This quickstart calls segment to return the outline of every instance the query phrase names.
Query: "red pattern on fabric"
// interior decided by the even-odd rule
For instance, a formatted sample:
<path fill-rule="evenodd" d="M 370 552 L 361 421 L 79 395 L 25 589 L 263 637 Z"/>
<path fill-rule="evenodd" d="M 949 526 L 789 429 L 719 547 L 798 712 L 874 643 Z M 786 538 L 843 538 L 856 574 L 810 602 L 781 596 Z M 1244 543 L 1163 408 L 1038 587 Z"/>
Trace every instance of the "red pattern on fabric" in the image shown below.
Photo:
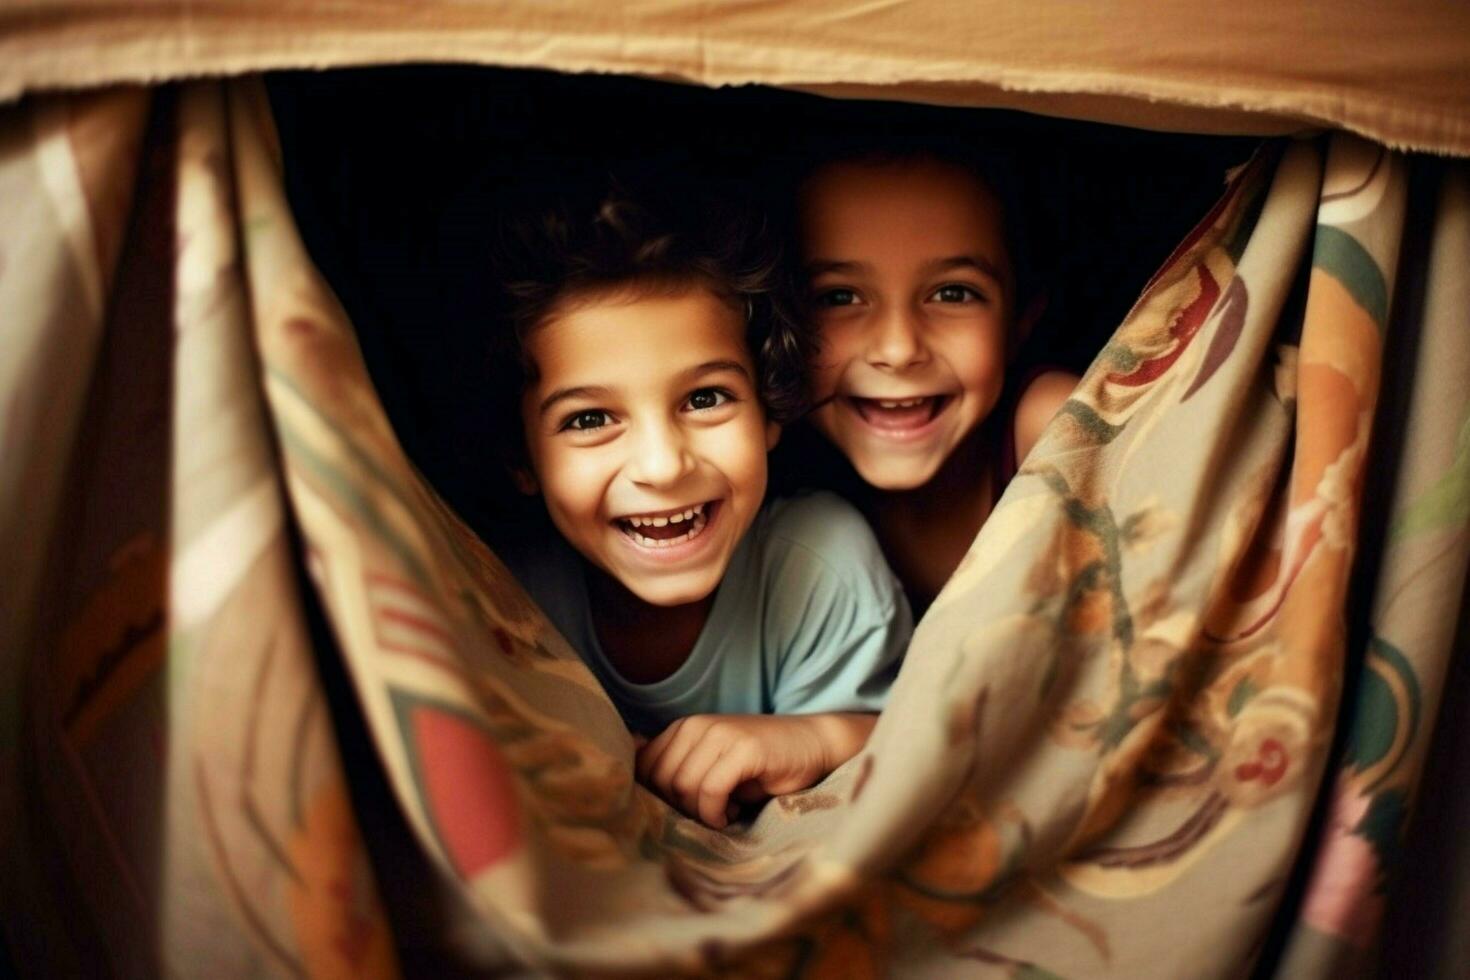
<path fill-rule="evenodd" d="M 1145 361 L 1129 374 L 1109 374 L 1108 381 L 1127 386 L 1140 386 L 1156 380 L 1180 357 L 1206 320 L 1221 292 L 1218 282 L 1203 264 L 1195 266 L 1200 278 L 1200 295 L 1183 309 L 1169 329 L 1170 336 L 1176 340 L 1175 345 L 1166 353 L 1158 357 Z"/>
<path fill-rule="evenodd" d="M 512 772 L 488 734 L 467 720 L 450 712 L 420 705 L 411 714 L 412 733 L 417 744 L 427 808 L 454 869 L 464 878 L 471 878 L 514 851 L 521 843 L 520 808 Z"/>

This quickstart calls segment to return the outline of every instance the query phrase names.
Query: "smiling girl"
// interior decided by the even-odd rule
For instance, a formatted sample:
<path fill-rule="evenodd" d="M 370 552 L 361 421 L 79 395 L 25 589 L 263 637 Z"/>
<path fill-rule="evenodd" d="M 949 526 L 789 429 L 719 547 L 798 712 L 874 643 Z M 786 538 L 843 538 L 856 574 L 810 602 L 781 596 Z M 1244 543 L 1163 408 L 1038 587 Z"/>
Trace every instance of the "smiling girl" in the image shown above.
<path fill-rule="evenodd" d="M 992 186 L 971 167 L 923 152 L 850 157 L 816 168 L 799 187 L 798 211 L 801 259 L 811 317 L 819 330 L 820 350 L 813 362 L 813 388 L 818 407 L 809 416 L 812 426 L 845 456 L 864 484 L 860 501 L 917 614 L 929 605 L 958 565 L 1012 475 L 1078 380 L 1062 371 L 1042 372 L 1007 390 L 1007 366 L 1017 344 L 1041 308 L 1037 303 L 1023 309 L 1004 205 Z"/>

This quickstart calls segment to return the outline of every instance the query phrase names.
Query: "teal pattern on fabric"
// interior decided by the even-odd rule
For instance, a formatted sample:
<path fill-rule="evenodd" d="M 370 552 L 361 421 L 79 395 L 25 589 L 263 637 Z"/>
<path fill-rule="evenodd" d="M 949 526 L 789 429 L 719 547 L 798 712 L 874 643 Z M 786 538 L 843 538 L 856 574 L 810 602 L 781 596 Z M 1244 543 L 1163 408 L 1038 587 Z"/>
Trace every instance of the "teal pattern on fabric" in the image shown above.
<path fill-rule="evenodd" d="M 1396 760 L 1406 751 L 1419 727 L 1422 698 L 1413 666 L 1398 648 L 1378 636 L 1369 643 L 1353 717 L 1351 740 L 1345 751 L 1343 764 L 1358 773 L 1377 767 L 1393 754 Z M 1376 782 L 1393 771 L 1394 766 L 1389 766 Z"/>
<path fill-rule="evenodd" d="M 1378 264 L 1357 239 L 1341 229 L 1326 225 L 1318 225 L 1312 263 L 1314 268 L 1320 268 L 1340 281 L 1361 307 L 1372 317 L 1381 334 L 1386 328 L 1389 310 L 1389 299 L 1386 281 Z"/>

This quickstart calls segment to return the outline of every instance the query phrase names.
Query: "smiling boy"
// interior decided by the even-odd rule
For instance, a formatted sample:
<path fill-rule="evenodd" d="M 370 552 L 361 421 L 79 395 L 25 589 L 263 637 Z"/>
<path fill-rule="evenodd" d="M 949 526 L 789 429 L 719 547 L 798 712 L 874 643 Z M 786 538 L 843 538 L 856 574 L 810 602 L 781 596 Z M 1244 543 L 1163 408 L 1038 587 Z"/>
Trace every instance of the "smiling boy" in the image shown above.
<path fill-rule="evenodd" d="M 861 515 L 832 494 L 818 494 L 765 503 L 768 452 L 799 399 L 806 342 L 777 299 L 776 264 L 747 218 L 707 200 L 687 200 L 658 212 L 612 196 L 584 209 L 566 203 L 518 227 L 501 261 L 508 306 L 502 363 L 519 373 L 503 390 L 517 392 L 523 439 L 517 472 L 523 490 L 540 494 L 559 537 L 503 552 L 513 571 L 596 674 L 632 729 L 652 737 L 637 754 L 638 777 L 681 809 L 719 828 L 733 816 L 734 804 L 807 788 L 863 747 L 907 643 L 911 623 L 907 605 Z"/>

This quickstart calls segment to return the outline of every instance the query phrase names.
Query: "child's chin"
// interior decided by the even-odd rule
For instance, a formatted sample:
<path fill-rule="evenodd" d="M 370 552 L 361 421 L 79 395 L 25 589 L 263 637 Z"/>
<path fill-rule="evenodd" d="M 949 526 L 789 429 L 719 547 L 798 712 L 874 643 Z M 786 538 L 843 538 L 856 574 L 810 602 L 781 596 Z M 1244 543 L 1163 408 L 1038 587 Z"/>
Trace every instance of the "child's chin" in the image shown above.
<path fill-rule="evenodd" d="M 873 488 L 881 491 L 896 492 L 915 490 L 923 486 L 933 478 L 936 467 L 916 465 L 908 462 L 900 463 L 882 461 L 866 463 L 855 467 L 860 477 Z"/>
<path fill-rule="evenodd" d="M 687 581 L 673 582 L 623 581 L 623 585 L 641 600 L 652 605 L 662 607 L 676 607 L 698 602 L 708 597 L 718 585 L 718 576 L 711 582 L 704 580 L 706 576 L 689 576 Z"/>

